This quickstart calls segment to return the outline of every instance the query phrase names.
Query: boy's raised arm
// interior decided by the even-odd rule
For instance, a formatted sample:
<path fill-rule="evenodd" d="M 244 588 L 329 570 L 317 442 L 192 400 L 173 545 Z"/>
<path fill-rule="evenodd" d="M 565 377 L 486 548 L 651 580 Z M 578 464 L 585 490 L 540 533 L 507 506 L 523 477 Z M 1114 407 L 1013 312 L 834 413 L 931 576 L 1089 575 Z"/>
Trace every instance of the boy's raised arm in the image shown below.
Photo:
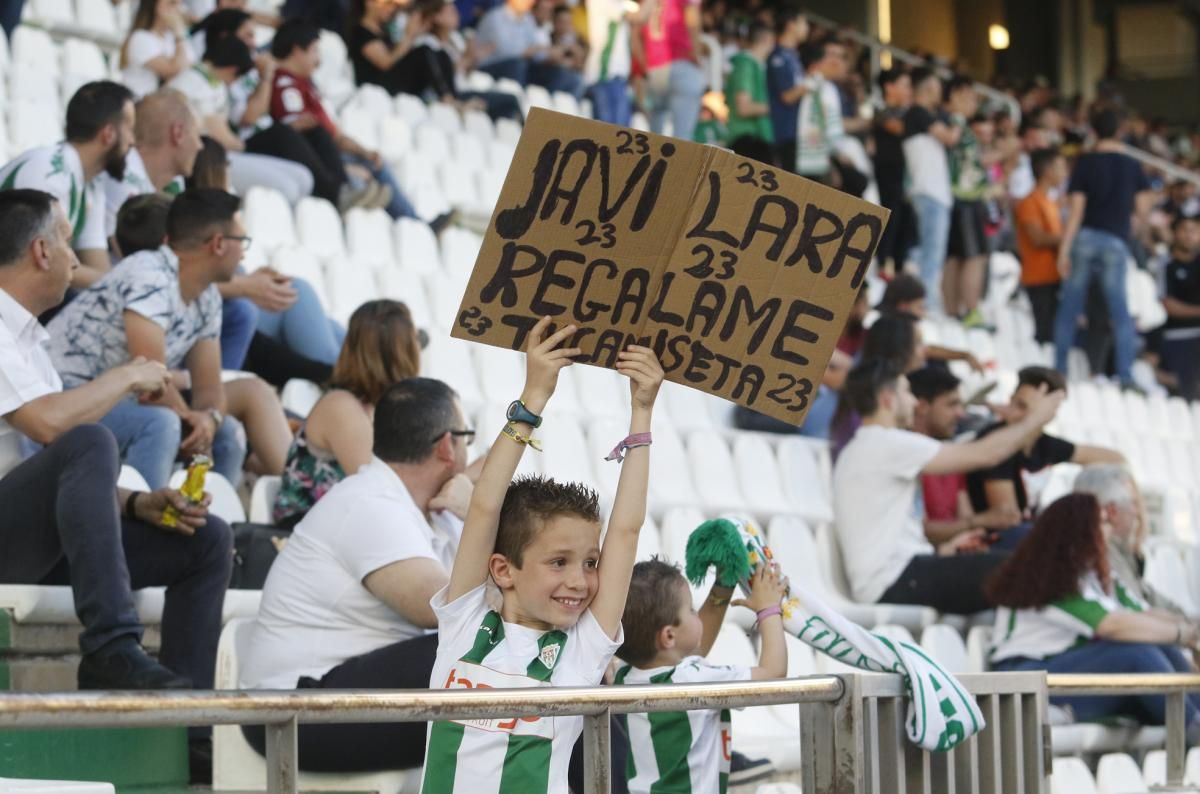
<path fill-rule="evenodd" d="M 612 638 L 617 638 L 636 557 L 638 537 L 645 519 L 649 470 L 650 446 L 636 446 L 626 451 L 600 560 L 598 590 L 591 607 L 591 611 L 604 631 Z M 631 436 L 650 433 L 653 406 L 665 374 L 651 348 L 632 345 L 619 354 L 617 370 L 631 379 Z"/>
<path fill-rule="evenodd" d="M 454 560 L 447 592 L 447 601 L 453 601 L 484 583 L 489 575 L 489 562 L 495 547 L 499 516 L 506 493 L 526 446 L 501 432 L 488 452 L 478 480 L 475 485 L 465 521 L 458 551 Z M 526 351 L 526 381 L 520 400 L 530 412 L 540 417 L 556 387 L 559 372 L 581 353 L 580 348 L 558 348 L 577 330 L 571 324 L 546 337 L 546 333 L 551 321 L 549 317 L 543 317 L 530 333 Z M 532 426 L 521 422 L 513 422 L 516 432 L 527 439 L 533 431 Z"/>

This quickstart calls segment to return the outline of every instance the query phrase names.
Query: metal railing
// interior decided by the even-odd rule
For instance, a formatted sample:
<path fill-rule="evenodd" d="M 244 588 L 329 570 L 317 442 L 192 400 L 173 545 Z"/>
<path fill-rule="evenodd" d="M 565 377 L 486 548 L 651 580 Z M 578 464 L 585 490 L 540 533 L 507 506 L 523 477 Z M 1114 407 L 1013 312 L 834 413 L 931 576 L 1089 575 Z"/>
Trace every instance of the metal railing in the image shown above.
<path fill-rule="evenodd" d="M 844 698 L 845 686 L 838 676 L 819 676 L 810 678 L 742 683 L 571 688 L 364 692 L 338 691 L 307 692 L 227 691 L 178 693 L 84 693 L 0 695 L 0 728 L 99 727 L 130 727 L 264 724 L 266 728 L 267 788 L 273 794 L 297 792 L 298 751 L 296 730 L 299 723 L 346 723 L 484 719 L 513 715 L 565 716 L 582 715 L 585 719 L 585 790 L 591 794 L 607 794 L 610 790 L 609 718 L 613 714 L 688 710 L 786 704 L 829 704 Z M 840 794 L 842 789 L 806 788 L 819 794 Z"/>
<path fill-rule="evenodd" d="M 1186 753 L 1186 693 L 1200 691 L 1200 674 L 1051 674 L 1046 676 L 1046 684 L 1049 694 L 1063 696 L 1083 696 L 1160 694 L 1166 696 L 1166 749 L 1167 757 L 1165 790 L 1192 790 L 1184 788 Z"/>
<path fill-rule="evenodd" d="M 183 693 L 85 693 L 0 695 L 0 729 L 63 727 L 122 727 L 266 724 L 267 785 L 269 792 L 296 792 L 298 764 L 297 727 L 299 723 L 345 723 L 480 719 L 516 714 L 584 717 L 585 789 L 590 794 L 610 792 L 609 718 L 613 714 L 795 704 L 799 710 L 801 773 L 805 794 L 898 794 L 956 792 L 987 794 L 1039 794 L 1044 791 L 1049 755 L 1044 730 L 1045 686 L 1043 673 L 962 675 L 964 688 L 977 698 L 989 726 L 981 733 L 951 752 L 932 754 L 918 749 L 903 736 L 904 690 L 899 676 L 878 674 L 831 676 L 743 683 L 469 691 L 307 692 L 226 691 Z"/>

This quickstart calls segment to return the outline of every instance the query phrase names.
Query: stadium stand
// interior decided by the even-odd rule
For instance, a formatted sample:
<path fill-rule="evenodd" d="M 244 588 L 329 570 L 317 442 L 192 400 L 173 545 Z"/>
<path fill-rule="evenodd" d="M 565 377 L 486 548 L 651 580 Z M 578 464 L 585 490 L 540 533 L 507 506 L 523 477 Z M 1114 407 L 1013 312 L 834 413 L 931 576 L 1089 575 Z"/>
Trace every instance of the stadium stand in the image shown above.
<path fill-rule="evenodd" d="M 504 421 L 498 398 L 521 391 L 519 355 L 449 339 L 449 330 L 520 133 L 519 124 L 402 94 L 392 97 L 376 86 L 356 87 L 344 42 L 326 30 L 320 38 L 322 64 L 315 78 L 342 128 L 392 165 L 422 218 L 431 219 L 453 207 L 461 224 L 436 237 L 427 224 L 411 219 L 392 220 L 380 209 L 353 208 L 344 216 L 321 198 L 305 197 L 293 207 L 277 192 L 257 186 L 244 195 L 244 221 L 254 244 L 244 263 L 248 270 L 267 265 L 311 284 L 328 315 L 344 324 L 359 305 L 380 296 L 405 301 L 430 337 L 421 372 L 454 385 L 477 433 L 473 453 L 481 454 Z M 639 557 L 657 555 L 682 563 L 688 533 L 704 519 L 724 514 L 748 515 L 765 528 L 775 554 L 792 576 L 800 576 L 850 618 L 894 640 L 914 641 L 954 673 L 987 670 L 990 627 L 946 619 L 926 607 L 853 602 L 842 565 L 831 495 L 832 457 L 825 441 L 737 429 L 727 402 L 669 383 L 655 419 L 649 515 L 639 543 Z M 1071 352 L 1069 393 L 1050 431 L 1121 450 L 1142 490 L 1151 525 L 1144 580 L 1192 619 L 1200 617 L 1200 404 L 1162 390 L 1154 366 L 1141 359 L 1134 367 L 1135 390 L 1091 374 L 1085 354 Z M 84 82 L 119 76 L 115 49 L 130 26 L 130 4 L 95 0 L 31 0 L 10 42 L 0 35 L 0 161 L 60 139 L 64 105 Z M 956 317 L 931 317 L 920 322 L 925 342 L 971 352 L 986 368 L 976 373 L 962 361 L 950 362 L 966 396 L 993 385 L 994 395 L 1010 394 L 1021 366 L 1054 364 L 1053 345 L 1035 342 L 1031 305 L 1018 291 L 1022 264 L 1010 253 L 996 252 L 989 259 L 988 287 L 979 305 L 990 326 L 966 328 Z M 69 587 L 0 585 L 0 688 L 17 693 L 74 689 L 78 625 Z M 546 472 L 593 486 L 607 510 L 616 488 L 616 470 L 598 465 L 623 427 L 624 383 L 614 372 L 583 367 L 565 370 L 554 408 L 554 442 L 541 457 L 525 456 L 520 473 Z M 1074 794 L 1134 792 L 1165 782 L 1164 730 L 1137 724 L 1055 724 L 1053 791 Z M 769 758 L 781 773 L 800 768 L 798 748 L 777 738 L 798 733 L 795 710 L 773 705 L 735 712 L 734 729 L 740 752 Z M 236 728 L 224 726 L 214 732 L 213 787 L 222 791 L 259 788 L 266 767 Z M 268 522 L 279 478 L 262 475 L 246 495 L 218 475 L 209 474 L 212 512 L 230 522 Z M 258 608 L 257 591 L 229 591 L 218 655 L 217 688 L 237 688 L 239 653 Z M 588 114 L 592 102 L 472 71 L 463 80 L 471 89 L 516 93 L 524 109 L 543 107 L 574 114 Z M 415 791 L 413 773 L 395 772 L 372 775 L 301 775 L 301 786 L 325 790 Z M 1142 332 L 1160 326 L 1165 318 L 1154 277 L 1141 267 L 1128 268 L 1130 310 Z M 754 666 L 753 618 L 732 612 L 712 652 L 715 662 Z M 1032 502 L 1043 507 L 1070 490 L 1079 466 L 1065 462 L 1029 479 Z M 789 677 L 845 669 L 789 637 Z M 301 420 L 323 392 L 316 383 L 294 379 L 281 390 L 282 407 Z M 137 592 L 137 614 L 149 629 L 144 644 L 154 650 L 162 614 L 162 590 Z M 112 791 L 102 784 L 11 783 L 0 777 L 2 791 Z M 1188 755 L 1187 781 L 1200 786 L 1200 749 Z M 128 488 L 146 487 L 129 469 L 120 481 Z M 869 289 L 878 295 L 883 282 L 873 273 Z M 639 113 L 632 126 L 645 130 L 650 122 Z M 707 584 L 693 589 L 698 603 L 707 595 Z M 1142 767 L 1130 755 L 1145 751 Z"/>

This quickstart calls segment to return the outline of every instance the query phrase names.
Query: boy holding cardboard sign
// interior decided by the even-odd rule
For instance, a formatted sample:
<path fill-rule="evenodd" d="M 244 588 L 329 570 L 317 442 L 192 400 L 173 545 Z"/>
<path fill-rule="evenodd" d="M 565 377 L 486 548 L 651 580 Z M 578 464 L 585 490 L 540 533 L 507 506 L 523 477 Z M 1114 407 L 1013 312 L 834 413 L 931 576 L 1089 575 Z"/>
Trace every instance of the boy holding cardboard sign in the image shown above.
<path fill-rule="evenodd" d="M 622 639 L 621 621 L 646 508 L 651 412 L 664 375 L 651 349 L 634 345 L 621 352 L 617 370 L 630 378 L 632 399 L 630 435 L 619 444 L 612 457 L 624 462 L 602 551 L 597 495 L 587 487 L 534 477 L 511 481 L 526 446 L 539 447 L 532 435 L 557 384 L 558 374 L 582 351 L 566 345 L 577 329 L 570 325 L 548 336 L 550 317 L 543 317 L 528 335 L 526 384 L 520 399 L 510 405 L 507 424 L 493 445 L 474 490 L 448 585 L 431 600 L 439 622 L 439 646 L 431 680 L 433 688 L 597 686 Z M 517 717 L 503 719 L 433 722 L 427 744 L 423 793 L 505 791 L 538 793 L 567 791 L 567 769 L 572 748 L 582 729 L 582 717 Z M 500 610 L 490 608 L 486 594 L 489 579 L 501 590 Z"/>

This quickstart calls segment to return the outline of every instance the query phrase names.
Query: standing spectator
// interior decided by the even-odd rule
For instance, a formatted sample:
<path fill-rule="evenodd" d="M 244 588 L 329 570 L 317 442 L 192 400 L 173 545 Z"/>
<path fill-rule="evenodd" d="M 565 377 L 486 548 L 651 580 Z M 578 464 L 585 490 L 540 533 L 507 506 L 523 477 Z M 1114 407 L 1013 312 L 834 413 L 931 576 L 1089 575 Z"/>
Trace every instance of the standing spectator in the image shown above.
<path fill-rule="evenodd" d="M 191 63 L 191 55 L 185 37 L 185 21 L 181 0 L 139 0 L 131 31 L 121 49 L 122 82 L 139 98 L 154 91 L 186 70 Z"/>
<path fill-rule="evenodd" d="M 1023 519 L 1031 518 L 1032 510 L 1025 487 L 1025 476 L 1056 464 L 1068 462 L 1080 465 L 1126 462 L 1121 452 L 1103 447 L 1075 444 L 1043 432 L 1027 438 L 1021 448 L 998 464 L 971 472 L 967 477 L 968 493 L 974 510 L 1005 509 L 1019 513 Z M 1046 367 L 1030 366 L 1018 372 L 1018 385 L 1012 395 L 1003 420 L 981 430 L 978 437 L 983 438 L 1000 429 L 1023 421 L 1040 395 L 1047 393 L 1066 393 L 1066 383 L 1060 373 Z"/>
<path fill-rule="evenodd" d="M 808 90 L 798 50 L 807 40 L 809 29 L 807 18 L 795 8 L 782 10 L 776 18 L 776 46 L 769 59 L 767 75 L 772 126 L 776 149 L 776 162 L 784 168 L 795 173 L 797 158 L 797 138 L 799 123 L 799 105 Z"/>
<path fill-rule="evenodd" d="M 1163 337 L 1162 350 L 1166 366 L 1177 377 L 1179 393 L 1187 400 L 1200 399 L 1200 218 L 1180 215 L 1172 224 L 1173 236 L 1169 261 L 1162 270 L 1163 290 L 1163 302 L 1168 318 Z"/>
<path fill-rule="evenodd" d="M 313 175 L 305 168 L 277 157 L 245 152 L 246 145 L 230 126 L 230 86 L 253 68 L 254 62 L 246 45 L 235 36 L 225 36 L 214 41 L 206 49 L 204 59 L 172 80 L 169 86 L 187 97 L 206 134 L 225 148 L 230 162 L 230 174 L 235 188 L 242 193 L 257 185 L 278 190 L 292 205 L 311 193 L 314 185 Z"/>
<path fill-rule="evenodd" d="M 915 239 L 913 211 L 907 197 L 905 187 L 907 178 L 904 148 L 904 117 L 912 101 L 912 82 L 908 72 L 898 66 L 879 73 L 879 80 L 884 106 L 874 116 L 872 131 L 875 146 L 873 162 L 880 203 L 892 213 L 876 252 L 882 265 L 891 259 L 894 273 L 899 273 Z"/>
<path fill-rule="evenodd" d="M 109 370 L 139 356 L 164 363 L 171 370 L 187 367 L 191 377 L 190 401 L 171 384 L 156 400 L 122 400 L 100 419 L 116 438 L 123 457 L 155 488 L 166 486 L 177 454 L 212 454 L 215 469 L 234 484 L 239 481 L 245 452 L 236 420 L 227 416 L 220 362 L 221 299 L 215 284 L 231 279 L 249 241 L 238 215 L 239 199 L 222 191 L 200 189 L 186 191 L 174 200 L 167 217 L 167 246 L 133 255 L 74 301 L 50 323 L 54 364 L 67 387 L 74 387 L 96 380 Z"/>
<path fill-rule="evenodd" d="M 657 0 L 648 18 L 641 25 L 639 30 L 645 66 L 645 90 L 652 131 L 665 134 L 669 118 L 673 137 L 692 141 L 700 114 L 701 101 L 706 89 L 706 77 L 699 64 L 704 48 L 701 38 L 700 0 Z"/>
<path fill-rule="evenodd" d="M 344 344 L 334 368 L 328 389 L 312 408 L 289 449 L 282 482 L 273 509 L 275 525 L 289 529 L 295 526 L 327 492 L 347 475 L 358 471 L 371 460 L 371 442 L 376 404 L 392 384 L 418 375 L 420 368 L 419 335 L 407 306 L 395 301 L 383 299 L 363 303 L 352 315 Z"/>
<path fill-rule="evenodd" d="M 194 506 L 171 488 L 139 493 L 118 487 L 119 457 L 111 432 L 95 423 L 120 400 L 138 395 L 151 396 L 163 389 L 169 377 L 163 364 L 136 358 L 77 388 L 65 391 L 46 351 L 47 333 L 35 317 L 61 302 L 77 262 L 71 250 L 71 226 L 60 203 L 42 191 L 19 189 L 0 194 L 0 450 L 0 582 L 11 584 L 70 584 L 80 622 L 78 684 L 81 689 L 211 688 L 225 591 L 232 567 L 232 535 L 222 520 L 207 514 L 207 500 Z M 152 586 L 167 586 L 159 661 L 152 659 L 141 646 L 142 631 L 130 590 Z M 179 526 L 169 530 L 159 523 L 168 504 L 181 511 Z M 21 463 L 18 448 L 21 435 L 43 447 Z"/>
<path fill-rule="evenodd" d="M 135 136 L 136 144 L 127 153 L 124 177 L 119 180 L 106 173 L 97 176 L 105 192 L 106 236 L 111 237 L 115 234 L 118 212 L 127 200 L 133 196 L 167 190 L 177 193 L 182 190 L 182 180 L 191 175 L 197 157 L 203 145 L 198 121 L 190 109 L 186 97 L 172 89 L 161 89 L 142 98 L 136 106 Z"/>
<path fill-rule="evenodd" d="M 1168 613 L 1150 608 L 1111 575 L 1099 502 L 1089 493 L 1067 494 L 1047 508 L 1013 555 L 984 585 L 990 601 L 998 607 L 993 632 L 992 666 L 1001 671 L 1044 670 L 1053 673 L 1124 673 L 1167 674 L 1189 672 L 1194 668 L 1181 651 L 1200 647 L 1200 631 L 1195 624 Z M 1131 716 L 1153 725 L 1164 725 L 1167 711 L 1162 695 L 1116 695 L 1101 697 L 1053 697 L 1055 705 L 1070 707 L 1078 721 L 1093 721 L 1114 716 Z M 1200 701 L 1193 694 L 1185 703 L 1188 744 L 1200 740 Z"/>
<path fill-rule="evenodd" d="M 272 116 L 277 123 L 289 124 L 307 137 L 328 166 L 344 157 L 347 162 L 366 170 L 382 189 L 378 199 L 386 202 L 384 208 L 393 220 L 402 217 L 417 218 L 416 212 L 378 151 L 368 149 L 340 130 L 325 109 L 319 91 L 311 79 L 320 63 L 319 32 L 315 26 L 301 20 L 289 20 L 280 27 L 272 44 L 272 53 L 278 62 L 270 105 Z M 430 224 L 437 233 L 449 223 L 449 215 L 443 215 Z"/>
<path fill-rule="evenodd" d="M 631 11 L 624 0 L 586 0 L 589 52 L 584 68 L 585 81 L 589 87 L 588 91 L 593 103 L 593 114 L 595 119 L 627 127 L 631 122 L 632 109 L 629 81 L 632 68 L 631 30 L 634 23 L 641 21 L 648 4 L 642 4 L 637 11 Z"/>
<path fill-rule="evenodd" d="M 1058 294 L 1061 281 L 1057 266 L 1059 248 L 1062 236 L 1062 219 L 1061 188 L 1068 174 L 1065 156 L 1055 149 L 1039 149 L 1031 155 L 1031 162 L 1037 186 L 1024 198 L 1017 202 L 1015 209 L 1016 235 L 1021 262 L 1021 283 L 1030 301 L 1034 319 L 1036 340 L 1040 343 L 1052 343 L 1054 322 L 1058 304 Z"/>
<path fill-rule="evenodd" d="M 839 158 L 837 148 L 845 133 L 843 125 L 842 108 L 838 83 L 845 78 L 848 64 L 845 45 L 835 40 L 829 39 L 809 45 L 806 49 L 809 90 L 801 101 L 799 112 L 798 142 L 799 148 L 796 173 L 830 184 L 834 176 L 835 160 Z"/>
<path fill-rule="evenodd" d="M 583 82 L 582 75 L 565 64 L 563 53 L 555 50 L 546 34 L 540 30 L 531 11 L 535 0 L 507 0 L 485 14 L 478 24 L 474 45 L 478 49 L 479 69 L 497 78 L 510 78 L 524 85 L 539 85 L 550 91 L 562 91 L 578 97 L 582 96 Z"/>
<path fill-rule="evenodd" d="M 735 54 L 731 61 L 731 71 L 726 84 L 726 94 L 729 110 L 727 133 L 730 147 L 735 153 L 768 164 L 774 164 L 774 136 L 771 122 L 766 62 L 775 46 L 775 37 L 771 28 L 757 22 L 752 24 L 748 34 L 748 47 Z"/>
<path fill-rule="evenodd" d="M 74 273 L 72 286 L 82 290 L 99 280 L 111 267 L 104 226 L 105 214 L 104 192 L 97 178 L 104 171 L 117 180 L 123 179 L 126 157 L 134 142 L 135 114 L 133 96 L 125 86 L 107 80 L 85 84 L 73 95 L 67 107 L 66 141 L 27 151 L 0 169 L 0 189 L 29 188 L 43 190 L 54 196 L 67 213 L 72 227 L 73 248 L 78 256 L 79 266 Z"/>
<path fill-rule="evenodd" d="M 916 216 L 919 240 L 913 254 L 926 289 L 931 312 L 941 313 L 941 287 L 943 266 L 947 252 L 953 197 L 951 189 L 947 148 L 958 144 L 961 130 L 950 125 L 940 110 L 942 95 L 941 81 L 933 71 L 918 68 L 912 75 L 913 104 L 905 114 L 905 137 L 903 145 L 907 170 L 910 180 L 910 195 Z"/>
<path fill-rule="evenodd" d="M 1094 279 L 1100 283 L 1113 329 L 1116 372 L 1122 386 L 1133 386 L 1132 368 L 1137 334 L 1128 307 L 1125 282 L 1132 217 L 1146 218 L 1153 200 L 1150 184 L 1140 163 L 1121 151 L 1123 146 L 1118 139 L 1120 123 L 1114 110 L 1102 110 L 1092 118 L 1092 125 L 1099 140 L 1093 149 L 1077 159 L 1068 188 L 1069 215 L 1065 225 L 1058 258 L 1058 269 L 1064 280 L 1055 325 L 1055 364 L 1060 372 L 1067 373 L 1068 354 L 1075 341 L 1078 317 L 1083 313 L 1089 286 Z"/>
<path fill-rule="evenodd" d="M 959 140 L 949 151 L 950 174 L 953 200 L 948 246 L 948 258 L 942 280 L 943 308 L 949 315 L 961 318 L 966 327 L 978 327 L 984 324 L 978 305 L 983 293 L 988 246 L 986 235 L 987 210 L 984 200 L 990 186 L 983 149 L 970 123 L 978 107 L 978 98 L 971 78 L 955 77 L 946 86 L 946 107 Z"/>
<path fill-rule="evenodd" d="M 1019 201 L 1027 196 L 1036 187 L 1036 178 L 1032 169 L 1032 153 L 1050 146 L 1049 135 L 1033 115 L 1029 115 L 1022 119 L 1019 129 L 1019 146 L 1016 150 L 1016 158 L 1012 165 L 1008 180 L 1008 194 L 1013 201 Z"/>
<path fill-rule="evenodd" d="M 922 511 L 917 510 L 916 494 L 920 475 L 964 472 L 995 464 L 1014 452 L 1027 436 L 1051 420 L 1063 394 L 1040 394 L 1025 419 L 983 439 L 965 443 L 942 443 L 906 429 L 912 424 L 915 403 L 907 380 L 894 363 L 866 359 L 849 374 L 842 395 L 862 419 L 862 425 L 835 462 L 833 484 L 837 534 L 854 598 L 861 603 L 898 603 L 927 605 L 945 613 L 968 614 L 988 608 L 980 588 L 983 578 L 1005 558 L 997 553 L 959 555 L 959 546 L 977 544 L 977 535 L 964 532 L 936 549 L 925 536 Z"/>

